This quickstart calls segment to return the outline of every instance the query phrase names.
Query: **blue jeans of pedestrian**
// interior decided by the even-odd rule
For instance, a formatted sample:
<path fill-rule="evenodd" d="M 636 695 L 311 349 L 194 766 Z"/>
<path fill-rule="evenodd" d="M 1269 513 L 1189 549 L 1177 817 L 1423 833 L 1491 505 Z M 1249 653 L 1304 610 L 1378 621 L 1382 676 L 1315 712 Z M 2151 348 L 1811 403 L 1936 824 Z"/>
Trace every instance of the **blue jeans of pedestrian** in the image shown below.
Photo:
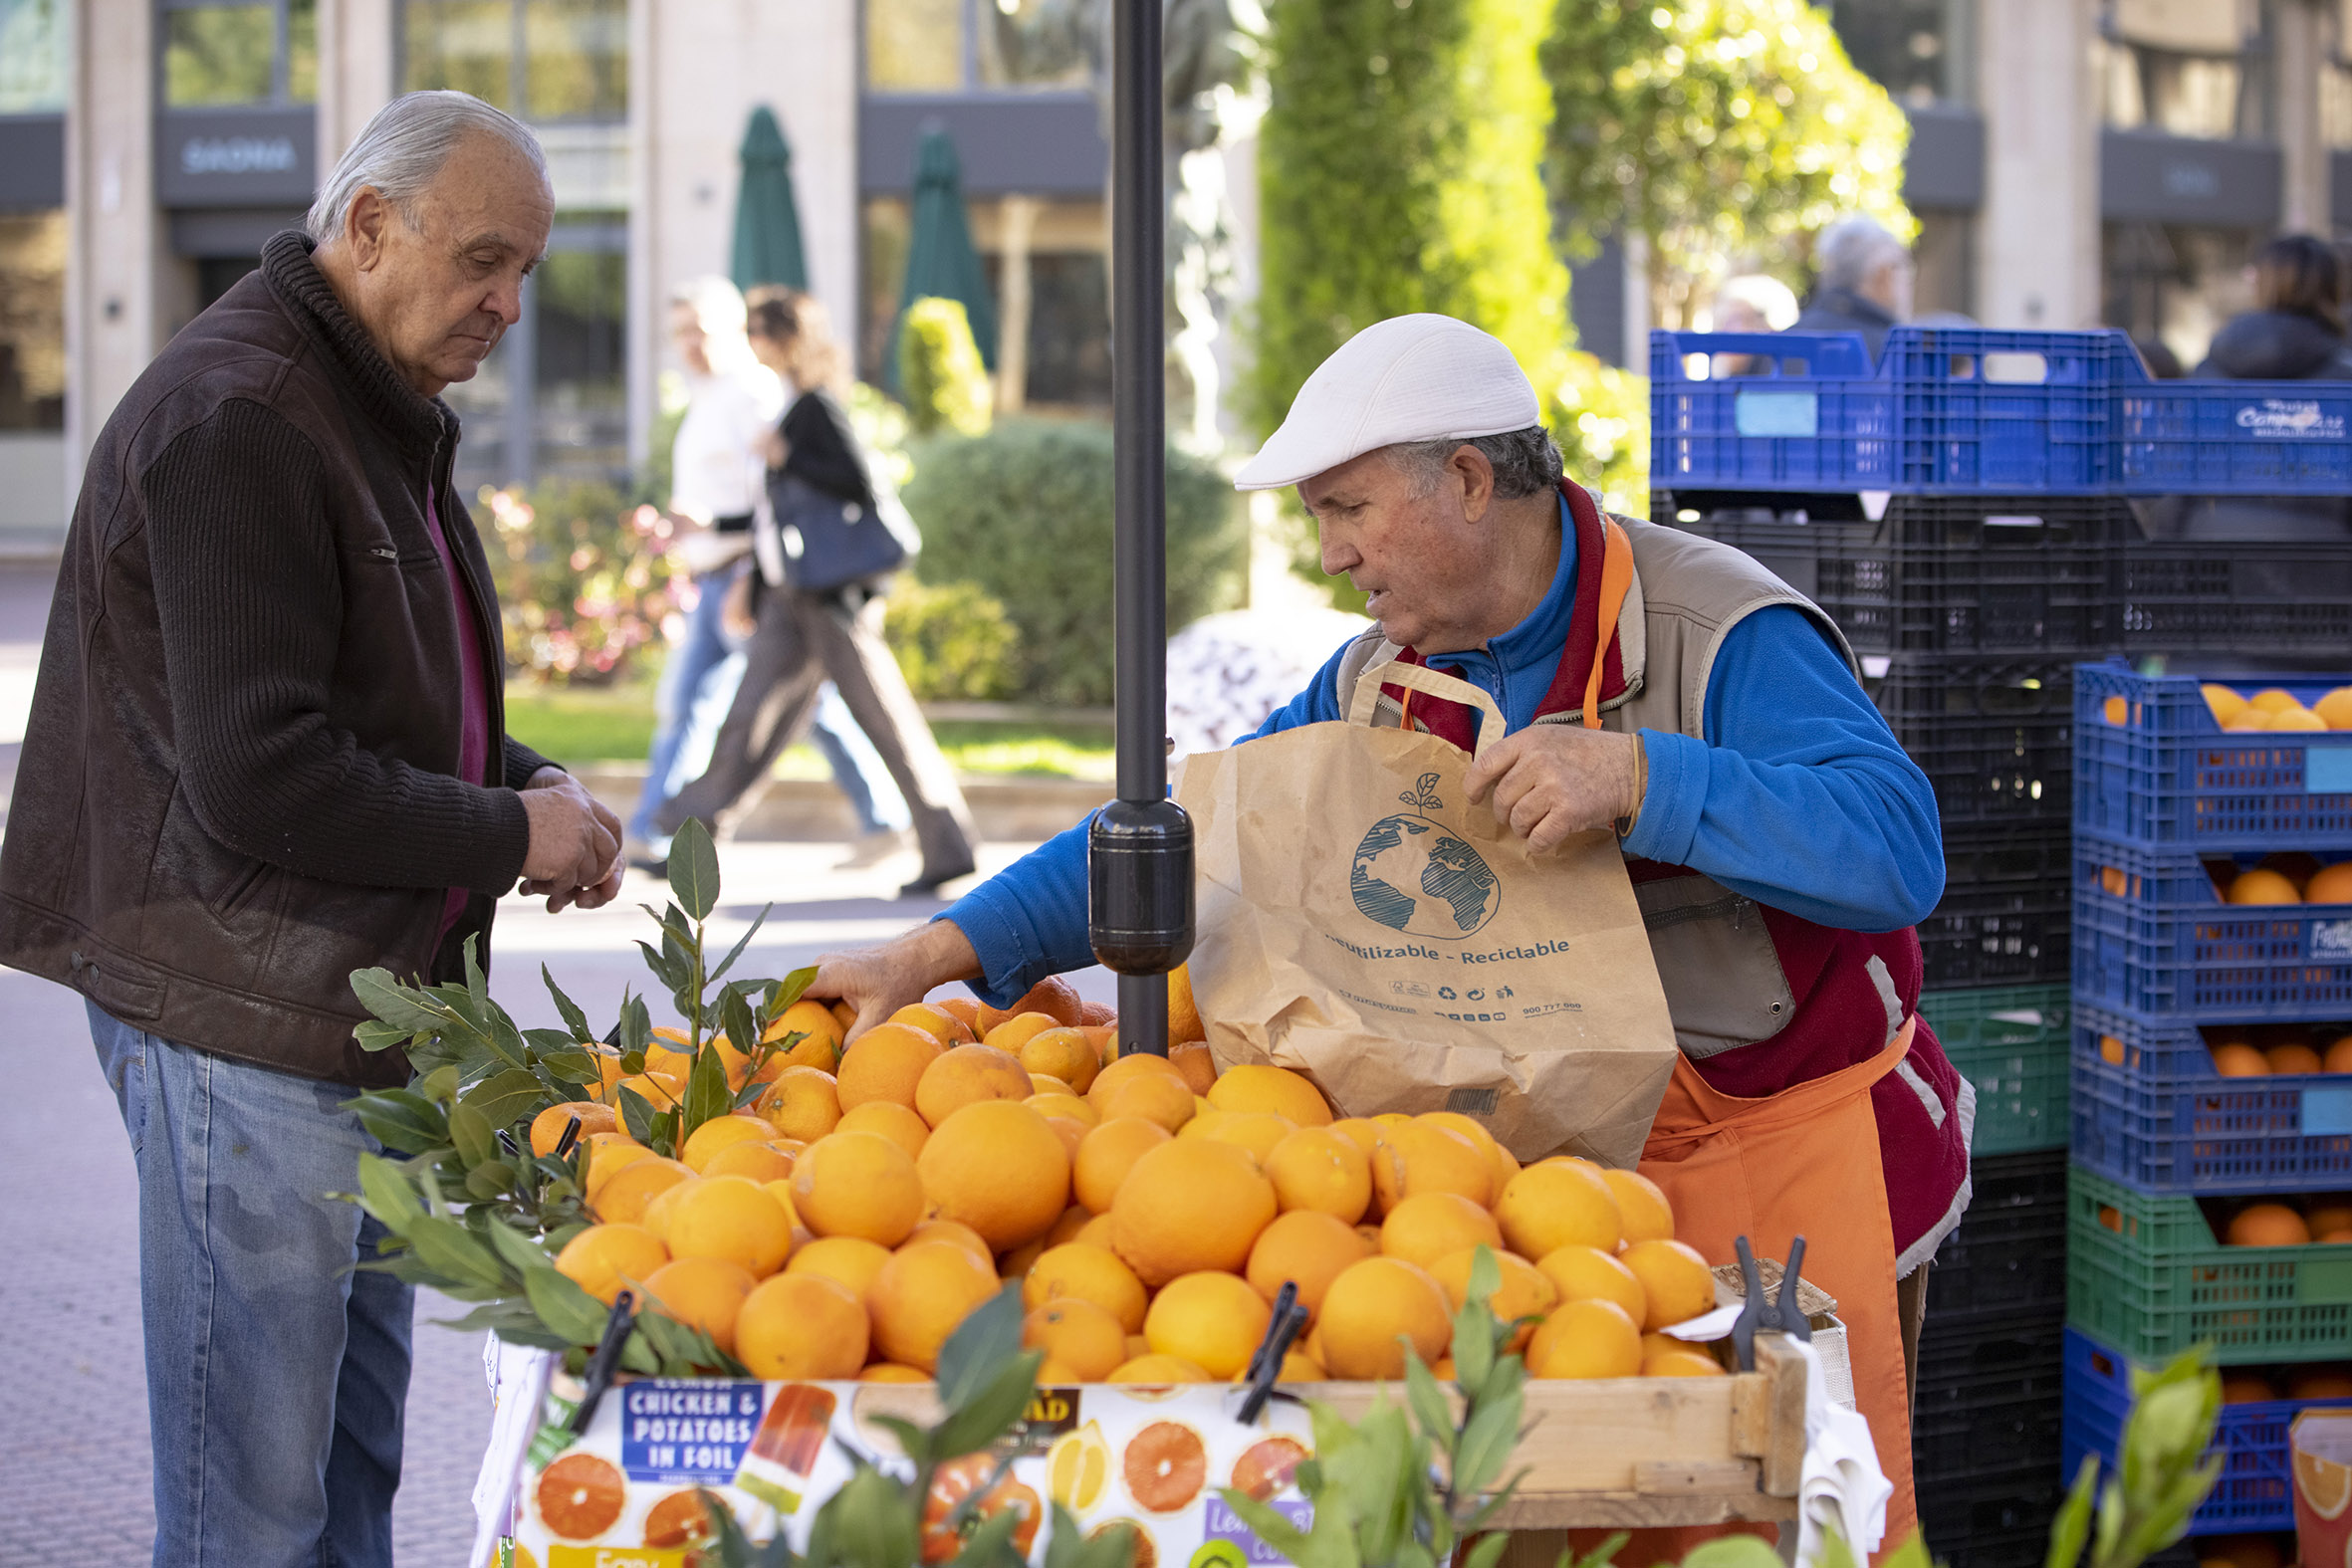
<path fill-rule="evenodd" d="M 662 838 L 652 823 L 659 806 L 705 770 L 717 733 L 732 703 L 746 661 L 724 632 L 723 607 L 729 585 L 750 562 L 740 561 L 731 567 L 699 578 L 700 596 L 686 623 L 686 635 L 666 660 L 656 701 L 656 727 L 649 753 L 647 775 L 639 802 L 625 828 L 631 837 L 652 843 Z"/>
<path fill-rule="evenodd" d="M 830 681 L 821 687 L 809 737 L 814 748 L 824 758 L 863 834 L 907 828 L 911 820 L 909 809 L 881 759 Z"/>
<path fill-rule="evenodd" d="M 399 1480 L 413 1303 L 409 1286 L 353 1264 L 375 1256 L 381 1226 L 329 1193 L 355 1191 L 357 1155 L 381 1149 L 341 1105 L 353 1091 L 194 1050 L 124 1024 L 91 1006 L 93 1039 L 133 1148 L 138 1176 L 142 1319 L 152 1447 L 156 1568 L 286 1568 L 306 1565 L 390 1565 L 392 1500 Z"/>

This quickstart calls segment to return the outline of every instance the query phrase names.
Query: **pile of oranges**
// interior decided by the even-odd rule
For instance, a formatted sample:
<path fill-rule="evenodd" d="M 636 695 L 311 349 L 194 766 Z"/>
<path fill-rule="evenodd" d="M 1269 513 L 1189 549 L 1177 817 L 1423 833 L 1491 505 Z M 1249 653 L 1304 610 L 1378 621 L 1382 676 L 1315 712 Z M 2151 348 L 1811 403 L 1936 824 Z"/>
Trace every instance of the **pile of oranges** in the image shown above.
<path fill-rule="evenodd" d="M 2352 1031 L 2330 1026 L 2275 1025 L 2259 1027 L 2216 1027 L 2205 1031 L 2215 1068 L 2221 1075 L 2236 1077 L 2315 1073 L 2352 1073 Z M 2123 1058 L 2122 1042 L 2102 1037 L 2102 1054 L 2119 1063 Z"/>
<path fill-rule="evenodd" d="M 552 1107 L 532 1124 L 534 1148 L 553 1149 L 576 1119 L 588 1144 L 587 1198 L 597 1223 L 569 1239 L 556 1266 L 607 1304 L 624 1288 L 710 1338 L 763 1379 L 925 1380 L 958 1322 L 1017 1279 L 1048 1383 L 1227 1381 L 1244 1373 L 1286 1281 L 1312 1317 L 1282 1369 L 1284 1381 L 1399 1378 L 1409 1346 L 1440 1373 L 1479 1246 L 1496 1253 L 1502 1281 L 1492 1300 L 1538 1378 L 1722 1375 L 1714 1357 L 1659 1332 L 1715 1306 L 1715 1279 L 1698 1252 L 1677 1240 L 1667 1199 L 1642 1176 L 1559 1156 L 1524 1168 L 1474 1120 L 1448 1113 L 1338 1120 L 1308 1078 L 1264 1064 L 1216 1072 L 1180 972 L 1170 994 L 1176 1043 L 1168 1057 L 1115 1057 L 1115 1029 L 1091 1019 L 1067 985 L 1052 980 L 1003 1011 L 960 999 L 909 1007 L 844 1048 L 845 1019 L 807 1000 L 779 1017 L 773 1037 L 804 1036 L 758 1068 L 769 1088 L 743 1110 L 700 1125 L 672 1161 L 631 1140 L 612 1120 L 618 1085 L 674 1099 L 688 1065 L 669 1039 L 632 1078 L 611 1067 L 600 1102 Z M 752 1081 L 751 1061 L 729 1052 L 738 1089 Z"/>
<path fill-rule="evenodd" d="M 2227 686 L 2207 682 L 2200 688 L 2217 723 L 2227 732 L 2316 732 L 2352 729 L 2352 686 L 2332 689 L 2307 709 L 2297 697 L 2279 687 L 2266 688 L 2246 696 Z M 2109 699 L 2107 716 L 2110 723 L 2123 723 L 2114 710 L 2125 701 L 2119 697 Z"/>
<path fill-rule="evenodd" d="M 2352 903 L 2352 861 L 2323 866 L 2311 854 L 2272 854 L 2256 865 L 2242 870 L 2230 863 L 2208 863 L 2207 870 L 2227 903 L 2249 906 Z"/>
<path fill-rule="evenodd" d="M 2238 1210 L 2229 1221 L 2223 1239 L 2230 1245 L 2272 1246 L 2352 1242 L 2352 1200 L 2340 1197 L 2312 1197 L 2299 1209 L 2283 1202 L 2267 1200 L 2251 1203 Z"/>

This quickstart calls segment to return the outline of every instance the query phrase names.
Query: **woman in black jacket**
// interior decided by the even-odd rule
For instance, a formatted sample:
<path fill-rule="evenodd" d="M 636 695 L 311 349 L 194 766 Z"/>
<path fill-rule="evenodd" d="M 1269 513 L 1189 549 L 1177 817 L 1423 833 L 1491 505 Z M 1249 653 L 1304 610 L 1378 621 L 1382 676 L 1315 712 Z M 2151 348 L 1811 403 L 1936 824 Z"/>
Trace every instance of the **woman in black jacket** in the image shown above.
<path fill-rule="evenodd" d="M 777 527 L 761 554 L 765 578 L 742 683 L 716 742 L 709 770 L 664 806 L 658 825 L 670 833 L 690 815 L 710 820 L 733 803 L 807 728 L 822 685 L 830 678 L 907 801 L 923 864 L 901 895 L 934 895 L 941 884 L 974 871 L 976 833 L 959 786 L 879 630 L 889 571 L 915 548 L 894 497 L 877 477 L 838 397 L 847 387 L 847 362 L 815 299 L 797 290 L 765 287 L 748 295 L 748 332 L 755 354 L 799 389 L 769 445 L 769 492 Z M 813 534 L 823 525 L 826 554 L 822 562 L 814 537 L 799 548 L 797 520 Z M 838 580 L 842 560 L 871 562 L 848 580 Z"/>

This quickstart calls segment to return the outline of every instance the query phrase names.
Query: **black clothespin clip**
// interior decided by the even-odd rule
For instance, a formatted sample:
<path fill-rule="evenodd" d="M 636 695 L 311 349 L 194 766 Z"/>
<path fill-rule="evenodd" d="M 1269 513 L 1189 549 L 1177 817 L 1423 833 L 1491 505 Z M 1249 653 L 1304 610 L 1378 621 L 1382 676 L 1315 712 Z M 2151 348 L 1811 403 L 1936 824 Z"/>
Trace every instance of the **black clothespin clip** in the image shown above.
<path fill-rule="evenodd" d="M 1311 1314 L 1297 1303 L 1295 1281 L 1285 1281 L 1274 1303 L 1268 1327 L 1243 1379 L 1248 1391 L 1235 1417 L 1244 1425 L 1255 1423 L 1270 1398 L 1290 1348 L 1296 1335 L 1301 1332 Z"/>
<path fill-rule="evenodd" d="M 585 1433 L 601 1399 L 611 1384 L 622 1348 L 633 1325 L 635 1297 L 630 1290 L 623 1288 L 616 1295 L 600 1340 L 587 1368 L 583 1396 L 566 1428 L 576 1436 Z"/>
<path fill-rule="evenodd" d="M 578 1115 L 567 1119 L 566 1124 L 553 1151 L 554 1157 L 560 1160 L 567 1159 L 580 1140 L 580 1130 L 583 1124 Z"/>
<path fill-rule="evenodd" d="M 1777 1299 L 1767 1299 L 1764 1293 L 1757 1262 L 1747 1235 L 1736 1238 L 1736 1253 L 1742 1270 L 1745 1300 L 1731 1333 L 1742 1371 L 1755 1371 L 1754 1338 L 1759 1330 L 1776 1330 L 1808 1343 L 1813 1334 L 1808 1320 L 1798 1304 L 1797 1293 L 1806 1240 L 1800 1235 L 1792 1239 L 1789 1257 L 1780 1281 Z"/>

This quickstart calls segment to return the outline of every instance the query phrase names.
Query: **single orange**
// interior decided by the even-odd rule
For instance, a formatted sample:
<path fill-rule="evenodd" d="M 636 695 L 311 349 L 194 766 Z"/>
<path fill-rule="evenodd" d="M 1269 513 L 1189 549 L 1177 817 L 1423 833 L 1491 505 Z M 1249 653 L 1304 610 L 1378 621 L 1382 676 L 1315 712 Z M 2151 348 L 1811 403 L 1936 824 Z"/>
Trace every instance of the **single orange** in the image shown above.
<path fill-rule="evenodd" d="M 2352 861 L 2344 861 L 2323 867 L 2311 876 L 2304 890 L 2304 902 L 2311 904 L 2341 904 L 2352 903 Z"/>
<path fill-rule="evenodd" d="M 1023 1320 L 1023 1347 L 1046 1350 L 1048 1360 L 1065 1370 L 1069 1381 L 1099 1382 L 1128 1359 L 1125 1354 L 1125 1333 L 1119 1321 L 1098 1305 L 1080 1298 L 1053 1298 L 1033 1308 Z"/>
<path fill-rule="evenodd" d="M 1203 1270 L 1240 1271 L 1258 1235 L 1277 1215 L 1276 1191 L 1246 1151 L 1232 1145 L 1205 1140 L 1171 1140 L 1146 1150 L 1132 1165 L 1109 1207 L 1115 1250 L 1147 1285 L 1156 1287 L 1182 1274 Z"/>
<path fill-rule="evenodd" d="M 645 1281 L 645 1289 L 663 1314 L 680 1323 L 707 1333 L 720 1351 L 732 1354 L 735 1348 L 734 1331 L 743 1303 L 757 1283 L 753 1275 L 739 1264 L 719 1256 L 700 1255 L 675 1258 L 658 1269 Z"/>
<path fill-rule="evenodd" d="M 2311 705 L 2311 710 L 2326 723 L 2330 730 L 2352 729 L 2352 686 L 2334 688 Z"/>
<path fill-rule="evenodd" d="M 1545 1255 L 1535 1264 L 1540 1272 L 1553 1283 L 1561 1300 L 1604 1299 L 1618 1304 L 1637 1324 L 1646 1322 L 1648 1315 L 1646 1291 L 1631 1269 L 1614 1255 L 1586 1245 L 1570 1244 Z"/>
<path fill-rule="evenodd" d="M 1189 1135 L 1195 1126 L 1205 1123 L 1200 1136 L 1242 1147 L 1263 1167 L 1276 1148 L 1300 1129 L 1288 1118 L 1269 1112 L 1213 1112 L 1206 1116 L 1197 1117 L 1180 1132 L 1180 1136 Z"/>
<path fill-rule="evenodd" d="M 2212 1046 L 2212 1054 L 2216 1070 L 2223 1076 L 2267 1076 L 2271 1070 L 2267 1056 L 2251 1044 L 2241 1040 L 2231 1040 Z"/>
<path fill-rule="evenodd" d="M 1206 1041 L 1206 1024 L 1200 1012 L 1190 980 L 1188 966 L 1180 965 L 1168 977 L 1169 1031 L 1167 1036 L 1172 1043 Z"/>
<path fill-rule="evenodd" d="M 1504 1324 L 1525 1318 L 1539 1319 L 1548 1315 L 1560 1298 L 1558 1289 L 1551 1279 L 1520 1255 L 1506 1251 L 1490 1251 L 1498 1267 L 1498 1283 L 1488 1299 L 1489 1310 Z M 1478 1248 L 1466 1247 L 1437 1260 L 1428 1269 L 1445 1290 L 1452 1309 L 1458 1312 L 1466 1302 Z M 1514 1348 L 1524 1345 L 1532 1327 L 1525 1325 L 1514 1341 Z"/>
<path fill-rule="evenodd" d="M 1675 1233 L 1675 1219 L 1671 1205 L 1661 1188 L 1638 1172 L 1604 1167 L 1599 1171 L 1617 1204 L 1623 1239 L 1626 1244 L 1647 1239 L 1671 1239 Z"/>
<path fill-rule="evenodd" d="M 2275 1246 L 2306 1244 L 2311 1240 L 2310 1231 L 2303 1217 L 2291 1208 L 2275 1202 L 2259 1202 L 2240 1210 L 2228 1224 L 2225 1239 L 2229 1245 Z"/>
<path fill-rule="evenodd" d="M 1246 1369 L 1264 1334 L 1272 1312 L 1267 1299 L 1237 1274 L 1220 1271 L 1199 1271 L 1178 1276 L 1159 1288 L 1149 1307 L 1143 1331 L 1154 1353 L 1186 1359 L 1222 1381 L 1235 1378 Z"/>
<path fill-rule="evenodd" d="M 876 1273 L 865 1294 L 872 1320 L 874 1347 L 882 1358 L 933 1371 L 939 1349 L 965 1316 L 995 1294 L 999 1283 L 994 1270 L 974 1257 L 967 1248 L 948 1241 L 927 1241 L 895 1251 Z"/>
<path fill-rule="evenodd" d="M 935 1006 L 919 1003 L 899 1008 L 887 1021 L 906 1026 L 928 1033 L 945 1048 L 976 1041 L 976 1030 L 956 1016 Z"/>
<path fill-rule="evenodd" d="M 552 1155 L 561 1141 L 566 1127 L 575 1122 L 580 1124 L 579 1139 L 594 1133 L 619 1130 L 616 1115 L 612 1107 L 591 1101 L 559 1102 L 543 1110 L 532 1121 L 528 1136 L 535 1156 Z"/>
<path fill-rule="evenodd" d="M 789 1056 L 784 1065 L 811 1065 L 830 1070 L 836 1066 L 844 1038 L 844 1027 L 823 1003 L 806 998 L 786 1008 L 763 1033 L 763 1044 L 785 1044 L 795 1033 L 802 1036 L 771 1058 L 771 1063 Z"/>
<path fill-rule="evenodd" d="M 1427 1270 L 1396 1257 L 1378 1255 L 1349 1265 L 1332 1281 L 1324 1297 L 1315 1332 L 1319 1360 L 1336 1379 L 1395 1379 L 1403 1376 L 1407 1344 L 1425 1362 L 1435 1361 L 1451 1336 L 1452 1323 L 1444 1289 Z"/>
<path fill-rule="evenodd" d="M 783 1069 L 756 1103 L 757 1112 L 773 1124 L 778 1135 L 813 1142 L 835 1130 L 844 1112 L 835 1075 L 814 1067 L 794 1066 Z"/>
<path fill-rule="evenodd" d="M 947 1013 L 972 1031 L 975 1039 L 979 1039 L 978 1016 L 980 1005 L 977 999 L 968 995 L 952 996 L 925 998 L 927 1004 Z"/>
<path fill-rule="evenodd" d="M 1426 1192 L 1405 1197 L 1382 1221 L 1380 1251 L 1427 1268 L 1449 1253 L 1482 1244 L 1501 1251 L 1505 1240 L 1494 1216 L 1458 1193 Z"/>
<path fill-rule="evenodd" d="M 2352 1073 L 2352 1033 L 2337 1037 L 2328 1047 L 2323 1057 L 2323 1070 L 2332 1073 Z"/>
<path fill-rule="evenodd" d="M 1031 1011 L 1007 1016 L 986 1029 L 978 1037 L 985 1043 L 1016 1055 L 1027 1041 L 1039 1033 L 1066 1026 L 1045 1012 Z"/>
<path fill-rule="evenodd" d="M 819 1236 L 853 1235 L 892 1247 L 904 1240 L 921 1221 L 927 1204 L 916 1164 L 899 1145 L 876 1133 L 837 1132 L 812 1144 L 798 1159 L 791 1181 L 794 1208 L 802 1223 Z"/>
<path fill-rule="evenodd" d="M 2201 690 L 2210 711 L 2217 723 L 2225 725 L 2232 719 L 2245 711 L 2248 705 L 2240 695 L 2230 687 L 2207 682 Z"/>
<path fill-rule="evenodd" d="M 1242 1064 L 1221 1073 L 1206 1092 L 1209 1102 L 1219 1110 L 1270 1112 L 1287 1118 L 1297 1126 L 1327 1126 L 1334 1118 L 1320 1090 L 1304 1075 L 1270 1064 Z"/>
<path fill-rule="evenodd" d="M 1147 1291 L 1131 1269 L 1110 1249 L 1072 1240 L 1044 1249 L 1023 1278 L 1023 1300 L 1032 1309 L 1054 1299 L 1070 1298 L 1088 1301 L 1111 1315 L 1126 1333 L 1140 1332 L 1146 1315 Z"/>
<path fill-rule="evenodd" d="M 821 1275 L 838 1282 L 862 1302 L 874 1276 L 892 1254 L 890 1249 L 859 1236 L 819 1237 L 794 1250 L 783 1272 L 788 1275 L 808 1273 Z"/>
<path fill-rule="evenodd" d="M 1139 1117 L 1119 1118 L 1107 1116 L 1083 1138 L 1072 1164 L 1072 1178 L 1075 1201 L 1098 1217 L 1107 1217 L 1116 1194 L 1137 1160 L 1148 1150 L 1171 1141 L 1171 1132 L 1155 1121 Z"/>
<path fill-rule="evenodd" d="M 2319 1053 L 2308 1044 L 2296 1042 L 2286 1042 L 2269 1046 L 2264 1053 L 2270 1072 L 2275 1075 L 2317 1073 L 2323 1070 L 2323 1062 Z"/>
<path fill-rule="evenodd" d="M 2111 1035 L 2101 1035 L 2099 1045 L 2101 1059 L 2111 1065 L 2123 1065 L 2126 1057 L 2126 1048 L 2120 1039 Z"/>
<path fill-rule="evenodd" d="M 650 1149 L 636 1142 L 623 1132 L 591 1133 L 586 1139 L 585 1195 L 592 1205 L 603 1184 L 620 1169 L 635 1161 L 653 1157 Z"/>
<path fill-rule="evenodd" d="M 1020 1101 L 1036 1092 L 1028 1072 L 1014 1054 L 988 1045 L 962 1043 L 947 1050 L 928 1065 L 917 1083 L 915 1108 L 934 1131 L 954 1112 L 983 1101 Z"/>
<path fill-rule="evenodd" d="M 741 1112 L 715 1117 L 699 1126 L 686 1139 L 678 1157 L 694 1174 L 703 1174 L 713 1157 L 723 1149 L 742 1143 L 763 1144 L 779 1136 L 781 1130 L 760 1116 Z"/>
<path fill-rule="evenodd" d="M 965 1106 L 937 1125 L 916 1164 L 926 1198 L 938 1216 L 966 1224 L 999 1252 L 1042 1237 L 1060 1218 L 1069 1201 L 1071 1155 L 1059 1134 L 1039 1113 L 1016 1101 L 986 1100 Z"/>
<path fill-rule="evenodd" d="M 1494 1201 L 1494 1163 L 1466 1136 L 1454 1128 L 1412 1120 L 1384 1125 L 1384 1142 L 1394 1153 L 1394 1161 L 1384 1161 L 1375 1154 L 1372 1164 L 1377 1210 L 1384 1214 L 1403 1198 L 1423 1192 L 1453 1192 L 1484 1208 Z"/>
<path fill-rule="evenodd" d="M 917 1156 L 930 1135 L 928 1126 L 911 1106 L 892 1100 L 873 1100 L 844 1111 L 835 1130 L 877 1133 L 900 1145 L 911 1158 Z"/>
<path fill-rule="evenodd" d="M 2259 866 L 2240 872 L 2232 883 L 2225 898 L 2232 905 L 2258 906 L 2299 904 L 2302 898 L 2291 880 L 2277 871 Z"/>
<path fill-rule="evenodd" d="M 2282 688 L 2270 687 L 2258 691 L 2246 700 L 2249 707 L 2267 713 L 2274 713 L 2301 707 L 2300 700 Z"/>
<path fill-rule="evenodd" d="M 1602 1379 L 1638 1376 L 1644 1361 L 1639 1327 L 1616 1303 L 1595 1297 L 1563 1303 L 1538 1327 L 1526 1352 L 1529 1376 L 1540 1379 Z"/>
<path fill-rule="evenodd" d="M 2324 732 L 2331 728 L 2324 718 L 2308 709 L 2298 706 L 2271 713 L 2265 728 L 2271 732 Z"/>
<path fill-rule="evenodd" d="M 850 1379 L 864 1366 L 871 1324 L 859 1295 L 840 1282 L 819 1273 L 785 1273 L 762 1282 L 744 1299 L 735 1323 L 736 1354 L 754 1376 L 764 1379 L 803 1381 Z"/>
<path fill-rule="evenodd" d="M 1663 1329 L 1713 1310 L 1716 1304 L 1716 1283 L 1711 1269 L 1696 1249 L 1675 1239 L 1640 1241 L 1626 1248 L 1620 1258 L 1643 1286 L 1647 1310 L 1638 1328 Z"/>
<path fill-rule="evenodd" d="M 1301 1208 L 1281 1215 L 1265 1228 L 1252 1247 L 1244 1275 L 1261 1295 L 1272 1301 L 1286 1281 L 1295 1285 L 1295 1300 L 1311 1314 L 1317 1313 L 1331 1282 L 1348 1266 L 1378 1253 L 1377 1245 L 1344 1221 L 1329 1213 Z"/>
<path fill-rule="evenodd" d="M 1275 1186 L 1280 1206 L 1286 1212 L 1304 1209 L 1329 1213 L 1350 1226 L 1362 1217 L 1371 1199 L 1371 1167 L 1365 1152 L 1352 1137 L 1334 1127 L 1294 1129 L 1262 1158 L 1262 1166 Z"/>
<path fill-rule="evenodd" d="M 633 1224 L 641 1221 L 649 1204 L 666 1189 L 691 1179 L 693 1174 L 682 1162 L 656 1157 L 630 1162 L 601 1185 L 590 1209 L 600 1222 Z"/>
<path fill-rule="evenodd" d="M 1085 1022 L 1082 1003 L 1068 983 L 1058 977 L 1047 977 L 1007 1008 L 999 1009 L 984 1004 L 979 1009 L 976 1028 L 983 1036 L 1002 1021 L 1028 1011 L 1039 1011 L 1047 1014 L 1062 1025 L 1076 1026 Z"/>
<path fill-rule="evenodd" d="M 843 1112 L 874 1100 L 888 1100 L 914 1109 L 917 1086 L 925 1070 L 945 1051 L 937 1038 L 920 1029 L 894 1022 L 877 1025 L 849 1045 L 842 1055 L 837 1076 L 837 1098 Z"/>
<path fill-rule="evenodd" d="M 774 1181 L 790 1181 L 799 1147 L 797 1140 L 770 1140 L 765 1142 L 740 1142 L 718 1151 L 706 1164 L 703 1174 L 744 1176 L 764 1184 Z M 782 1144 L 794 1144 L 793 1148 L 778 1147 Z"/>
<path fill-rule="evenodd" d="M 1697 1345 L 1682 1348 L 1647 1351 L 1642 1360 L 1639 1374 L 1644 1377 L 1718 1377 L 1730 1375 L 1722 1363 Z"/>
<path fill-rule="evenodd" d="M 763 1186 L 742 1177 L 703 1178 L 676 1188 L 660 1234 L 674 1259 L 716 1257 L 740 1265 L 755 1281 L 780 1269 L 791 1248 L 792 1217 Z"/>
<path fill-rule="evenodd" d="M 2226 1405 L 2268 1403 L 2278 1399 L 2278 1392 L 2268 1379 L 2256 1373 L 2239 1372 L 2225 1375 L 2222 1380 L 2222 1402 Z"/>
<path fill-rule="evenodd" d="M 591 1226 L 576 1233 L 558 1256 L 554 1267 L 608 1307 L 622 1287 L 642 1290 L 644 1282 L 669 1259 L 662 1242 L 637 1225 L 612 1223 Z"/>
<path fill-rule="evenodd" d="M 1511 1248 L 1527 1258 L 1539 1259 L 1565 1245 L 1581 1244 L 1612 1252 L 1624 1235 L 1623 1217 L 1610 1183 L 1598 1167 L 1554 1159 L 1542 1161 L 1518 1173 L 1495 1205 L 1496 1218 Z M 1671 1211 L 1665 1219 L 1671 1235 Z"/>

